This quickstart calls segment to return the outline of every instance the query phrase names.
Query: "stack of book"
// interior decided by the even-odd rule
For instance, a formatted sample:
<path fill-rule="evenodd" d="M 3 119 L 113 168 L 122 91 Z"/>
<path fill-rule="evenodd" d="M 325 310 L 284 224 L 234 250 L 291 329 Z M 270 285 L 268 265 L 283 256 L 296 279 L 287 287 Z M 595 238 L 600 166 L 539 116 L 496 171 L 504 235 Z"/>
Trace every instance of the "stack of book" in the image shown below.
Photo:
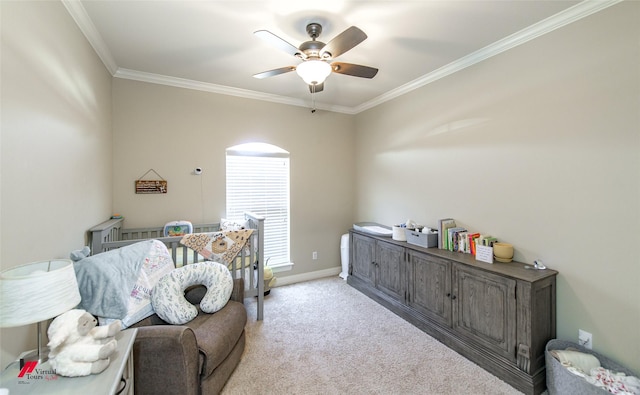
<path fill-rule="evenodd" d="M 455 220 L 451 218 L 438 220 L 438 248 L 455 252 L 469 253 L 475 256 L 476 254 L 476 245 L 491 246 L 498 241 L 497 238 L 491 236 L 473 232 L 469 232 L 466 228 L 457 226 Z"/>

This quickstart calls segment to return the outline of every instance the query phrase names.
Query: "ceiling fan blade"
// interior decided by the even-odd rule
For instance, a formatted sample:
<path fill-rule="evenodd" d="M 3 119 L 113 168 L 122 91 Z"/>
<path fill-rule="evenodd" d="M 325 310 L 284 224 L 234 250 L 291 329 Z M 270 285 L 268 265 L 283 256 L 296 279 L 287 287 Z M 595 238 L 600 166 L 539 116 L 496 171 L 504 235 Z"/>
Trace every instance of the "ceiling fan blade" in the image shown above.
<path fill-rule="evenodd" d="M 267 42 L 273 46 L 293 56 L 296 56 L 304 59 L 307 56 L 303 53 L 296 47 L 281 38 L 270 32 L 266 30 L 259 30 L 254 32 L 254 36 L 255 35 Z"/>
<path fill-rule="evenodd" d="M 342 74 L 364 78 L 373 78 L 377 73 L 379 69 L 366 66 L 348 63 L 338 62 L 331 63 L 333 72 Z"/>
<path fill-rule="evenodd" d="M 331 58 L 335 58 L 348 51 L 366 39 L 367 35 L 361 30 L 355 26 L 351 26 L 327 43 L 322 49 L 320 53 L 321 59 L 326 53 L 330 54 Z"/>
<path fill-rule="evenodd" d="M 286 66 L 288 67 L 284 67 L 267 71 L 259 73 L 253 75 L 254 78 L 261 79 L 278 75 L 293 71 L 295 71 L 296 67 L 292 66 Z"/>
<path fill-rule="evenodd" d="M 312 94 L 314 93 L 318 93 L 324 90 L 324 83 L 320 83 L 322 84 L 310 85 L 309 84 L 309 89 Z"/>

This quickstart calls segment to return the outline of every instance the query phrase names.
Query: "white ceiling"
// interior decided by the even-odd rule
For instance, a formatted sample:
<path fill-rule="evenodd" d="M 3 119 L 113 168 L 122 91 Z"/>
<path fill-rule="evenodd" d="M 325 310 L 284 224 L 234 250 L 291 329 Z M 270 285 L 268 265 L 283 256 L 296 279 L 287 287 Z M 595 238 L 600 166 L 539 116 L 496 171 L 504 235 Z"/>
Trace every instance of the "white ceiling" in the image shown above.
<path fill-rule="evenodd" d="M 351 25 L 358 26 L 369 38 L 337 59 L 341 61 L 375 67 L 380 71 L 372 80 L 333 73 L 326 81 L 324 91 L 315 95 L 316 108 L 354 114 L 371 107 L 595 12 L 617 1 L 470 0 L 356 1 L 318 0 L 313 2 L 297 0 L 283 1 L 187 1 L 63 0 L 64 4 L 112 74 L 117 77 L 146 81 L 303 106 L 311 106 L 311 95 L 306 84 L 293 72 L 260 80 L 252 77 L 255 73 L 300 63 L 297 59 L 253 35 L 256 30 L 267 29 L 295 46 L 309 39 L 304 28 L 310 22 L 320 22 L 324 28 L 319 40 L 326 43 Z"/>

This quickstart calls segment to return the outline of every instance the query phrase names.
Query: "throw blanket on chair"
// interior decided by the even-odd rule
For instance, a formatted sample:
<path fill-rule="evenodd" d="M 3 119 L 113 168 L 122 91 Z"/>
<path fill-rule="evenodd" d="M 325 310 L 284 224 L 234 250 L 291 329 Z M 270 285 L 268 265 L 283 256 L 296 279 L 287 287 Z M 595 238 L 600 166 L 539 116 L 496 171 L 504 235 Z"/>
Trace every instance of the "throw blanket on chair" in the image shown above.
<path fill-rule="evenodd" d="M 250 239 L 253 229 L 243 229 L 241 230 L 221 232 L 204 233 L 188 234 L 183 237 L 180 242 L 184 246 L 188 247 L 202 255 L 205 259 L 222 263 L 231 264 L 236 257 L 244 248 L 249 246 Z"/>
<path fill-rule="evenodd" d="M 81 302 L 77 308 L 85 310 L 98 317 L 102 326 L 117 319 L 121 320 L 123 329 L 153 314 L 151 299 L 152 290 L 157 282 L 165 275 L 171 272 L 175 267 L 165 244 L 157 240 L 146 240 L 120 248 L 90 256 L 75 262 L 74 267 L 81 297 Z"/>

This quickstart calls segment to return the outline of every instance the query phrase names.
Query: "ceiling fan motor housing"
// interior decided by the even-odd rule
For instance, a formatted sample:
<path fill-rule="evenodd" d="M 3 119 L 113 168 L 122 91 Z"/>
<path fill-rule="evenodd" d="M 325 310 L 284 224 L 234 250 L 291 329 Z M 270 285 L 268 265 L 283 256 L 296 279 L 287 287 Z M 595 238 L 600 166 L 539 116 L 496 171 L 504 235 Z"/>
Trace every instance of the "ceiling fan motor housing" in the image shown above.
<path fill-rule="evenodd" d="M 312 40 L 304 42 L 300 45 L 298 49 L 302 52 L 309 58 L 320 59 L 320 52 L 326 44 L 320 41 L 317 41 L 316 38 L 319 37 L 322 31 L 322 26 L 317 23 L 311 23 L 307 25 L 306 30 L 308 34 Z"/>
<path fill-rule="evenodd" d="M 314 40 L 312 41 L 308 41 L 304 42 L 299 46 L 299 50 L 303 52 L 308 58 L 313 58 L 320 59 L 320 51 L 325 45 L 325 43 L 318 41 Z"/>

